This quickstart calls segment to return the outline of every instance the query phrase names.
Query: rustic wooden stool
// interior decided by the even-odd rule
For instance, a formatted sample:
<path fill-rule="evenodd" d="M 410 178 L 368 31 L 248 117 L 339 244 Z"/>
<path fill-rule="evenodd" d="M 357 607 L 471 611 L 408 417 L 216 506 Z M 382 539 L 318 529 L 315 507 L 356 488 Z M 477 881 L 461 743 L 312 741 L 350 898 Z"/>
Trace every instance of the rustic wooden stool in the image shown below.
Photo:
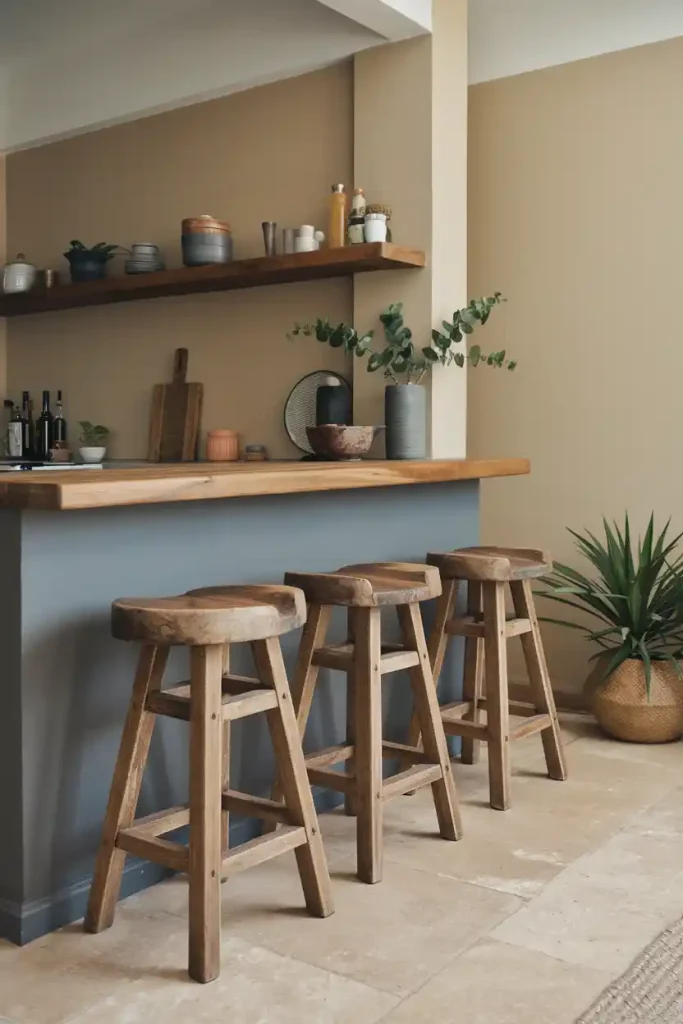
<path fill-rule="evenodd" d="M 462 737 L 462 762 L 470 764 L 478 762 L 480 740 L 487 742 L 491 807 L 501 810 L 508 810 L 510 799 L 510 741 L 541 733 L 549 777 L 556 780 L 565 780 L 567 776 L 556 710 L 535 609 L 530 580 L 548 574 L 552 568 L 550 554 L 537 550 L 489 547 L 475 547 L 427 555 L 428 563 L 438 567 L 443 581 L 443 593 L 438 602 L 436 620 L 429 641 L 429 651 L 434 677 L 438 681 L 449 637 L 465 636 L 465 658 L 463 700 L 440 707 L 446 734 Z M 520 636 L 530 682 L 529 701 L 509 701 L 506 640 L 515 636 Z M 465 618 L 454 615 L 459 581 L 468 581 L 468 609 Z M 418 743 L 420 731 L 418 716 L 413 715 L 408 742 Z M 515 615 L 506 619 L 505 584 L 510 586 Z M 526 719 L 511 729 L 510 714 Z M 481 712 L 486 711 L 486 724 L 481 721 Z"/>
<path fill-rule="evenodd" d="M 348 566 L 329 574 L 287 573 L 285 583 L 303 590 L 309 603 L 309 617 L 303 633 L 292 689 L 300 732 L 304 734 L 320 666 L 348 673 L 347 708 L 347 743 L 306 755 L 305 760 L 310 783 L 345 793 L 347 813 L 357 814 L 357 877 L 369 884 L 382 880 L 382 802 L 425 785 L 431 784 L 441 837 L 456 841 L 462 834 L 458 801 L 436 695 L 418 603 L 436 597 L 442 592 L 438 571 L 430 566 L 396 563 L 374 563 Z M 381 676 L 404 669 L 410 672 L 417 716 L 424 739 L 424 750 L 382 740 Z M 348 643 L 324 646 L 332 606 L 348 607 Z M 381 606 L 396 605 L 403 644 L 381 644 Z M 405 759 L 411 766 L 383 782 L 382 757 Z M 332 766 L 347 761 L 347 771 L 335 771 Z"/>
<path fill-rule="evenodd" d="M 125 858 L 128 853 L 189 874 L 189 974 L 199 983 L 214 980 L 220 973 L 220 878 L 295 849 L 307 909 L 315 916 L 326 917 L 333 911 L 329 877 L 278 637 L 302 625 L 307 615 L 303 593 L 284 586 L 235 586 L 195 591 L 179 597 L 118 600 L 112 605 L 112 632 L 116 638 L 143 644 L 116 765 L 85 921 L 87 931 L 98 932 L 112 925 Z M 156 714 L 190 721 L 190 804 L 134 819 Z M 259 798 L 229 789 L 229 722 L 265 711 L 273 742 L 285 803 Z M 282 822 L 284 826 L 275 836 L 262 836 L 228 851 L 227 812 Z M 171 645 L 190 646 L 191 681 L 164 691 L 160 685 Z M 259 679 L 226 675 L 229 643 L 251 642 Z M 161 837 L 190 823 L 189 848 Z"/>

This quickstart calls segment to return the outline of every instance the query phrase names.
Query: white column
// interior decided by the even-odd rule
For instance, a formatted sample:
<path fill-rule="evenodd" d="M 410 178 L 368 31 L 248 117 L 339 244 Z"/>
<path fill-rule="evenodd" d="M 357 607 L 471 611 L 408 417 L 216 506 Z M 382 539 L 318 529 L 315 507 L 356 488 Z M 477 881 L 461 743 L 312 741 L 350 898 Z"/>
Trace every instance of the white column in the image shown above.
<path fill-rule="evenodd" d="M 433 0 L 433 34 L 357 54 L 355 64 L 355 184 L 364 187 L 370 201 L 380 201 L 393 209 L 392 231 L 395 242 L 427 251 L 427 269 L 357 276 L 354 286 L 354 324 L 359 331 L 375 325 L 379 313 L 392 302 L 403 301 L 406 321 L 420 347 L 430 343 L 431 331 L 467 301 L 466 274 L 467 146 L 467 0 Z M 434 458 L 462 458 L 466 451 L 466 370 L 436 368 L 426 381 L 429 393 L 428 414 L 429 455 Z M 354 362 L 354 414 L 356 423 L 383 423 L 383 380 L 380 372 L 368 375 L 364 362 Z"/>

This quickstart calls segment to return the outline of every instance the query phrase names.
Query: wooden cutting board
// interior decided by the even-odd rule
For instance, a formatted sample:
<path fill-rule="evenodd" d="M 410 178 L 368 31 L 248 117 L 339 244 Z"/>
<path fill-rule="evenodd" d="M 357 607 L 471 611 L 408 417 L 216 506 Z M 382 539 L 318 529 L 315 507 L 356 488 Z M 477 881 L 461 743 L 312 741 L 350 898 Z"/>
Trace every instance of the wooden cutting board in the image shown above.
<path fill-rule="evenodd" d="M 155 384 L 153 391 L 149 436 L 148 459 L 153 462 L 178 462 L 195 460 L 203 396 L 203 385 L 199 383 L 187 383 L 188 349 L 178 348 L 175 352 L 173 379 L 170 384 Z"/>

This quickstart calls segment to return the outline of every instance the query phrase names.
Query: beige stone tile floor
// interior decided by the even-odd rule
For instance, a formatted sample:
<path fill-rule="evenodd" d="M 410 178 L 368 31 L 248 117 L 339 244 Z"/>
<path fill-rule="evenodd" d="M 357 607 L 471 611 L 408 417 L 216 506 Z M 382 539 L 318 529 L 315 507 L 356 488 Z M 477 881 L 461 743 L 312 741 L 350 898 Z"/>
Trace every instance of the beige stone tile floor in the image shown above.
<path fill-rule="evenodd" d="M 185 972 L 187 887 L 182 877 L 121 902 L 113 929 L 91 937 L 74 925 L 21 949 L 0 942 L 0 1024 L 166 1024 L 228 1021 L 233 1024 L 416 1024 L 467 1020 L 469 1024 L 570 1024 L 655 936 L 683 912 L 683 744 L 640 748 L 603 739 L 588 717 L 563 717 L 570 780 L 563 784 L 546 779 L 541 746 L 536 737 L 514 747 L 513 807 L 505 815 L 488 808 L 486 755 L 477 766 L 455 765 L 466 834 L 459 844 L 439 839 L 429 790 L 395 801 L 385 807 L 385 879 L 377 886 L 363 886 L 354 877 L 354 821 L 337 812 L 321 817 L 333 880 L 337 913 L 323 922 L 304 913 L 294 858 L 287 856 L 235 877 L 223 891 L 222 977 L 208 987 L 190 983 Z"/>

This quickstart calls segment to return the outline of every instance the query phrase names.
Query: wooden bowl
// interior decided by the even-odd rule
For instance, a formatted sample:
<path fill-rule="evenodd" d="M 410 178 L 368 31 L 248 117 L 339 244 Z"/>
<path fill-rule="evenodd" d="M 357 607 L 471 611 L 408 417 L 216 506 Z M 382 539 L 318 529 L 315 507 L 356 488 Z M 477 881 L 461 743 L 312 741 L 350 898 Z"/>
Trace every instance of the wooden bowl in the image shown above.
<path fill-rule="evenodd" d="M 314 427 L 306 427 L 307 436 L 315 454 L 319 455 L 331 460 L 357 460 L 368 454 L 370 448 L 375 437 L 382 427 L 326 424 Z"/>

